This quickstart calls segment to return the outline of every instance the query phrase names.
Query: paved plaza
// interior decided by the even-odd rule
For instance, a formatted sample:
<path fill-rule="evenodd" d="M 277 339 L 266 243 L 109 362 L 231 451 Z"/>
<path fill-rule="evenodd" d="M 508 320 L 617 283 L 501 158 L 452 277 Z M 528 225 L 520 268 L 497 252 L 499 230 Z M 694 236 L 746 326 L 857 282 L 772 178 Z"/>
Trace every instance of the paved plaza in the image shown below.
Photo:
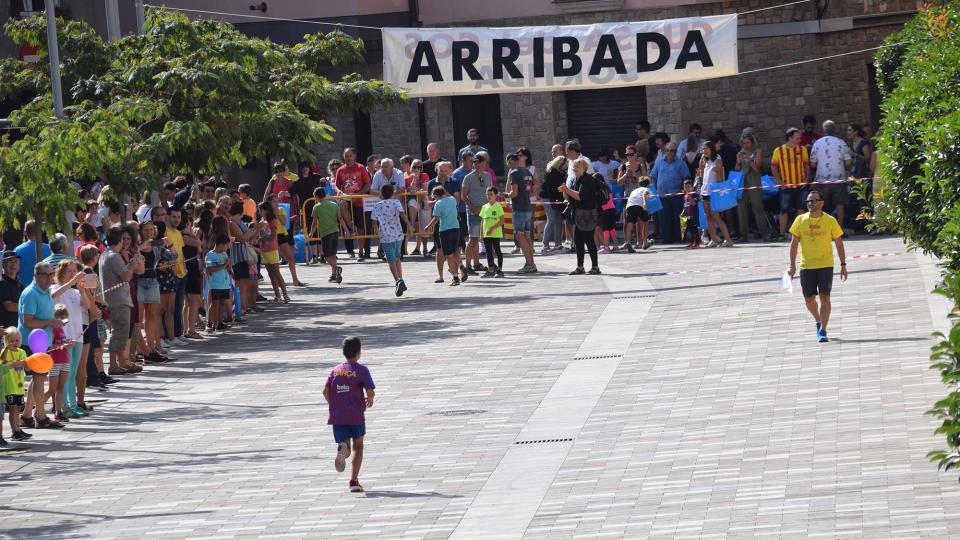
<path fill-rule="evenodd" d="M 410 291 L 395 299 L 385 263 L 346 263 L 342 287 L 326 283 L 326 269 L 302 269 L 310 287 L 293 291 L 294 303 L 275 307 L 232 332 L 176 352 L 177 362 L 148 369 L 89 399 L 107 398 L 89 419 L 74 421 L 63 431 L 33 430 L 34 439 L 0 455 L 0 538 L 871 538 L 960 538 L 960 490 L 955 473 L 940 474 L 924 455 L 942 446 L 925 411 L 946 393 L 928 362 L 931 330 L 945 325 L 943 301 L 928 295 L 938 271 L 928 259 L 907 250 L 900 238 L 859 238 L 847 242 L 850 280 L 835 284 L 831 344 L 818 344 L 798 291 L 781 293 L 778 282 L 787 264 L 787 244 L 747 244 L 731 249 L 695 250 L 657 246 L 644 253 L 601 255 L 602 276 L 568 276 L 574 255 L 538 257 L 541 274 L 493 280 L 471 279 L 460 288 L 434 284 L 435 263 L 419 260 L 404 265 Z M 340 361 L 339 344 L 347 334 L 363 337 L 363 357 L 377 384 L 377 402 L 369 412 L 362 495 L 347 492 L 348 473 L 334 472 L 334 450 L 321 391 L 327 369 Z M 508 271 L 523 264 L 515 255 L 505 263 Z"/>

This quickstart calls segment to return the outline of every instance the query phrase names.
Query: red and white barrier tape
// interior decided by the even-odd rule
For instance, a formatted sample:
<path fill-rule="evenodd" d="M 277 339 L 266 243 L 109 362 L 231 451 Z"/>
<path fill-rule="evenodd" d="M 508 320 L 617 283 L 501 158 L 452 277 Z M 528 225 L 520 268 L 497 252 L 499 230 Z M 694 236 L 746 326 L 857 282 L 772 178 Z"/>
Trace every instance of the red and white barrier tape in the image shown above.
<path fill-rule="evenodd" d="M 785 186 L 789 189 L 804 188 L 814 185 L 829 184 L 854 183 L 858 184 L 864 181 L 873 179 L 873 177 L 863 178 L 857 178 L 851 177 L 846 179 L 817 180 L 797 185 L 775 184 L 764 186 L 751 186 L 747 187 L 716 189 L 716 190 L 707 188 L 709 193 L 724 193 L 734 191 L 742 191 L 762 189 L 770 189 L 775 188 L 779 189 Z M 687 194 L 686 192 L 675 192 L 673 193 L 657 194 L 658 198 L 683 196 Z M 539 201 L 535 204 L 550 205 L 566 205 L 565 201 L 556 202 L 546 201 Z M 627 200 L 630 195 L 625 195 L 620 197 L 613 197 L 613 200 Z M 508 199 L 504 204 L 509 205 L 512 204 Z M 694 191 L 694 193 L 699 195 L 700 191 Z"/>

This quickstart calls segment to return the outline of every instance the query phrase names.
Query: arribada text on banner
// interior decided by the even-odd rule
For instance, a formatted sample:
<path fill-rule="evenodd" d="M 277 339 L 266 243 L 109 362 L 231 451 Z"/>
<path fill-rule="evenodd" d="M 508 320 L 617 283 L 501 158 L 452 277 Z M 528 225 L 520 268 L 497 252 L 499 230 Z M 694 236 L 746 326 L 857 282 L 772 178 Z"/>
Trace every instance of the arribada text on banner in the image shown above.
<path fill-rule="evenodd" d="M 488 28 L 386 28 L 382 29 L 384 48 L 384 80 L 407 91 L 411 97 L 564 90 L 674 83 L 733 75 L 738 72 L 737 51 L 737 15 L 727 15 L 640 22 L 599 23 L 591 25 Z"/>

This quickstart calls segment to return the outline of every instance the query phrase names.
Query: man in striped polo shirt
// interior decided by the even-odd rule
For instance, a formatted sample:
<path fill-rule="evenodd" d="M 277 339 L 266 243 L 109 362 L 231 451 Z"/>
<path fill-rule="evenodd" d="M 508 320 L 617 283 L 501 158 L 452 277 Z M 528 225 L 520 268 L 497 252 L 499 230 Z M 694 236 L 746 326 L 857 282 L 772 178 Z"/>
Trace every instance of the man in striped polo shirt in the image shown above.
<path fill-rule="evenodd" d="M 773 176 L 780 186 L 780 197 L 779 232 L 778 241 L 785 241 L 785 238 L 789 212 L 796 212 L 803 208 L 810 166 L 809 154 L 806 148 L 800 144 L 801 138 L 801 131 L 796 128 L 789 128 L 786 133 L 786 143 L 774 150 L 771 164 Z"/>

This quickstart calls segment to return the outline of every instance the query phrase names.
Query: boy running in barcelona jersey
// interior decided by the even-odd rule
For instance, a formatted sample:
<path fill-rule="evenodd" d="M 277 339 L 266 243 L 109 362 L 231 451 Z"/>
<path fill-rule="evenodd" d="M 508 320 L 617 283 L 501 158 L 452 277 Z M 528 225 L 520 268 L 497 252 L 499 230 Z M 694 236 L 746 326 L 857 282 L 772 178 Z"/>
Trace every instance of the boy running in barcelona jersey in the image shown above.
<path fill-rule="evenodd" d="M 394 187 L 390 184 L 384 184 L 380 190 L 382 200 L 375 205 L 371 213 L 371 219 L 376 225 L 377 233 L 380 237 L 380 243 L 391 272 L 395 281 L 395 293 L 398 298 L 408 289 L 403 279 L 400 257 L 401 249 L 404 242 L 404 233 L 401 223 L 401 219 L 406 226 L 406 230 L 413 232 L 413 228 L 405 212 L 403 203 L 399 200 L 393 199 Z"/>
<path fill-rule="evenodd" d="M 350 492 L 363 492 L 358 476 L 363 456 L 363 442 L 365 434 L 365 410 L 373 406 L 375 385 L 367 367 L 359 363 L 361 352 L 361 340 L 357 337 L 349 337 L 343 340 L 342 351 L 346 361 L 332 368 L 324 386 L 323 395 L 328 404 L 329 412 L 328 424 L 332 426 L 334 438 L 338 448 L 334 464 L 337 472 L 344 472 L 346 464 L 346 458 L 353 454 L 351 478 L 349 482 Z"/>
<path fill-rule="evenodd" d="M 482 235 L 488 263 L 488 269 L 481 277 L 485 278 L 494 277 L 505 277 L 502 270 L 503 258 L 500 244 L 503 236 L 504 212 L 502 206 L 497 200 L 498 191 L 496 187 L 488 187 L 487 192 L 488 203 L 484 204 L 479 213 L 482 220 Z M 494 256 L 496 256 L 496 265 L 494 265 Z"/>

